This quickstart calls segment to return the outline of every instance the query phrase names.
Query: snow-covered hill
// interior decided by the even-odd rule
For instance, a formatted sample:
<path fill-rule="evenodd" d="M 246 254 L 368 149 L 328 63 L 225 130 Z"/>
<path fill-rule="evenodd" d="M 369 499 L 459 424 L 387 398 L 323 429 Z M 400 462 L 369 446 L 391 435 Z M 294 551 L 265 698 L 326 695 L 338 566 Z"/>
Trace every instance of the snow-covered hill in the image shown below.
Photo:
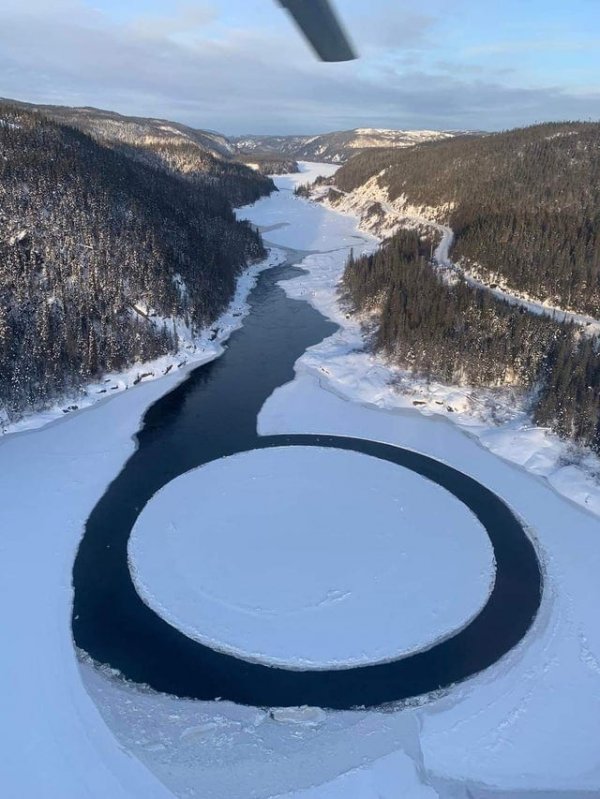
<path fill-rule="evenodd" d="M 251 202 L 274 189 L 272 182 L 265 176 L 269 170 L 269 163 L 265 164 L 265 169 L 252 169 L 244 163 L 249 159 L 240 157 L 236 149 L 224 135 L 210 130 L 198 129 L 179 123 L 162 119 L 127 116 L 97 108 L 33 105 L 12 100 L 4 101 L 9 106 L 27 112 L 33 111 L 62 124 L 79 129 L 99 142 L 151 166 L 164 169 L 198 183 L 217 185 L 233 205 L 239 206 Z"/>
<path fill-rule="evenodd" d="M 232 137 L 207 129 L 197 129 L 181 123 L 158 118 L 128 116 L 98 108 L 43 105 L 33 105 L 10 100 L 11 105 L 39 112 L 63 124 L 76 127 L 103 142 L 138 148 L 159 155 L 165 160 L 173 160 L 171 153 L 176 152 L 179 171 L 187 173 L 191 171 L 213 171 L 215 161 L 220 164 L 256 164 L 256 170 L 265 173 L 272 167 L 272 173 L 292 172 L 298 169 L 295 161 L 300 160 L 341 164 L 359 152 L 374 148 L 405 148 L 420 144 L 448 139 L 466 133 L 462 131 L 404 130 L 364 128 L 313 135 L 248 135 Z"/>
<path fill-rule="evenodd" d="M 0 430 L 18 421 L 24 413 L 43 410 L 59 402 L 66 413 L 86 402 L 90 392 L 104 395 L 119 388 L 117 375 L 134 367 L 140 379 L 174 364 L 140 365 L 176 353 L 195 338 L 197 330 L 214 322 L 233 296 L 237 277 L 248 264 L 265 256 L 258 233 L 236 221 L 229 199 L 253 201 L 273 188 L 272 182 L 242 164 L 216 160 L 208 173 L 187 173 L 175 150 L 166 152 L 113 143 L 107 147 L 67 125 L 59 125 L 41 114 L 0 102 Z M 191 152 L 190 163 L 201 158 Z"/>
<path fill-rule="evenodd" d="M 535 350 L 523 332 L 525 323 L 541 331 L 543 324 L 561 325 L 551 339 L 536 350 L 545 353 L 542 369 L 530 362 L 522 374 L 529 389 L 536 388 L 532 403 L 535 422 L 600 454 L 598 402 L 600 395 L 600 361 L 598 353 L 600 287 L 597 254 L 600 241 L 598 180 L 600 127 L 597 123 L 553 123 L 491 135 L 441 141 L 408 150 L 385 149 L 362 153 L 338 170 L 333 180 L 315 187 L 312 196 L 361 219 L 361 227 L 386 239 L 401 228 L 416 228 L 434 239 L 421 254 L 435 265 L 446 282 L 472 291 L 473 305 L 483 294 L 489 306 L 519 308 L 514 312 L 516 367 L 520 370 Z M 397 331 L 400 305 L 405 303 L 411 314 L 424 295 L 424 285 L 414 286 L 410 298 L 399 285 L 397 270 L 390 263 L 384 280 L 376 287 L 387 303 L 381 331 L 388 321 Z M 463 346 L 456 371 L 442 375 L 450 361 L 444 349 L 455 334 L 440 329 L 436 344 L 429 328 L 416 349 L 438 359 L 436 378 L 461 384 L 469 349 Z M 401 367 L 415 369 L 413 354 L 398 356 L 401 346 L 419 326 L 423 330 L 435 317 L 427 313 L 385 346 Z M 479 321 L 478 334 L 469 345 L 479 358 L 488 336 L 489 313 Z M 449 311 L 450 295 L 439 300 L 448 319 L 457 311 Z M 481 385 L 484 381 L 482 370 L 468 380 Z M 497 378 L 496 366 L 503 362 L 496 354 L 490 374 Z M 461 330 L 462 316 L 455 316 L 455 330 Z M 532 322 L 533 317 L 545 317 L 541 326 Z M 427 298 L 435 306 L 433 292 Z"/>
<path fill-rule="evenodd" d="M 224 135 L 210 130 L 195 129 L 177 122 L 162 119 L 128 116 L 111 111 L 89 107 L 76 107 L 45 105 L 35 105 L 9 100 L 11 104 L 42 113 L 58 122 L 79 128 L 96 137 L 110 141 L 119 141 L 130 144 L 146 143 L 163 144 L 179 143 L 198 146 L 213 155 L 223 157 L 231 157 L 236 150 Z"/>
<path fill-rule="evenodd" d="M 328 133 L 314 136 L 261 136 L 249 135 L 230 139 L 232 143 L 239 152 L 248 153 L 255 151 L 281 153 L 299 159 L 335 163 L 343 163 L 358 152 L 369 149 L 385 147 L 402 148 L 433 141 L 451 138 L 462 132 L 455 131 L 413 130 L 402 130 L 367 128 L 358 128 L 353 130 Z"/>

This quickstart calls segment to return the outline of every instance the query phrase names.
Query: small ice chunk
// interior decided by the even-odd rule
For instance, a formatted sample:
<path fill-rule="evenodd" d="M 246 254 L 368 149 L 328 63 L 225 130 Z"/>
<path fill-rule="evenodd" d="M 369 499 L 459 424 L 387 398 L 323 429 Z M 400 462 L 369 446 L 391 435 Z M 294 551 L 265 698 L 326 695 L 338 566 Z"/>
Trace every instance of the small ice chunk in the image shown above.
<path fill-rule="evenodd" d="M 304 725 L 305 726 L 317 726 L 324 722 L 326 718 L 326 713 L 322 709 L 315 707 L 302 706 L 296 707 L 277 708 L 270 711 L 270 717 L 274 720 L 280 723 Z"/>

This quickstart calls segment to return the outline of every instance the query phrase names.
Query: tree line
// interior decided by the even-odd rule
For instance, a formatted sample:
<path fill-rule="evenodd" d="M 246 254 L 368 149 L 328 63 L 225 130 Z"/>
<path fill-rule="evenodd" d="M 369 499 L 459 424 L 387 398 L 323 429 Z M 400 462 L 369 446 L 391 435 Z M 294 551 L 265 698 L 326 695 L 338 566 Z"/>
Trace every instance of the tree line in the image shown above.
<path fill-rule="evenodd" d="M 451 383 L 494 387 L 509 385 L 532 391 L 534 421 L 600 452 L 600 360 L 598 339 L 582 336 L 579 329 L 570 324 L 561 324 L 546 316 L 537 316 L 494 297 L 488 292 L 470 286 L 458 277 L 449 282 L 429 263 L 430 243 L 416 231 L 402 230 L 374 254 L 348 260 L 343 282 L 346 298 L 355 312 L 368 312 L 376 321 L 372 339 L 373 348 L 401 366 L 429 378 Z"/>

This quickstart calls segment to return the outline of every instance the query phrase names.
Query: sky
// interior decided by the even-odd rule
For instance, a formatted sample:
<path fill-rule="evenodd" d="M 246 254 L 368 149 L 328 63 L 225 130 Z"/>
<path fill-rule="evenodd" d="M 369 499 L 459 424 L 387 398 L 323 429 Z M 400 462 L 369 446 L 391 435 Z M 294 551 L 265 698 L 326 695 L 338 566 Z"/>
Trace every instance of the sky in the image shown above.
<path fill-rule="evenodd" d="M 314 133 L 363 127 L 498 130 L 551 119 L 600 119 L 600 0 L 336 0 L 337 9 L 361 57 L 355 62 L 326 65 L 316 60 L 285 12 L 274 0 L 199 0 L 195 3 L 151 0 L 0 0 L 0 96 L 33 102 L 96 106 L 127 114 L 165 118 L 234 135 L 249 133 Z"/>

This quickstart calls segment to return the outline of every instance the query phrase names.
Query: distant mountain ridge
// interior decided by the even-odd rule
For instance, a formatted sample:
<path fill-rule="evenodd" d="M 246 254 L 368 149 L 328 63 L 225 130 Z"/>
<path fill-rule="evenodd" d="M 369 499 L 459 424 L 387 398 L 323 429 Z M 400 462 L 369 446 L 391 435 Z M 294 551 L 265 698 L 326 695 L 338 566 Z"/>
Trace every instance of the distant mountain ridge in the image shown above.
<path fill-rule="evenodd" d="M 445 140 L 461 135 L 472 135 L 466 131 L 406 130 L 364 128 L 313 135 L 247 135 L 230 137 L 210 129 L 200 129 L 161 118 L 129 116 L 93 107 L 75 107 L 31 104 L 0 98 L 0 102 L 6 102 L 26 110 L 41 113 L 57 122 L 78 128 L 102 143 L 123 148 L 136 148 L 139 157 L 146 160 L 161 161 L 174 171 L 189 177 L 218 174 L 220 179 L 234 178 L 239 192 L 239 181 L 245 176 L 250 183 L 261 181 L 261 176 L 298 171 L 297 159 L 342 164 L 361 152 L 381 148 L 406 148 L 421 144 Z M 233 204 L 251 201 L 251 197 L 229 196 Z M 246 171 L 247 167 L 253 170 L 254 178 Z"/>
<path fill-rule="evenodd" d="M 288 136 L 250 135 L 230 138 L 231 143 L 240 153 L 249 154 L 256 150 L 265 153 L 279 153 L 298 159 L 342 164 L 358 153 L 375 148 L 405 148 L 424 143 L 448 139 L 467 132 L 453 131 L 413 130 L 402 130 L 367 128 L 358 128 L 347 131 L 341 131 L 311 136 L 293 135 Z"/>
<path fill-rule="evenodd" d="M 224 135 L 212 130 L 196 129 L 177 122 L 158 118 L 130 116 L 111 111 L 88 106 L 82 107 L 75 107 L 55 105 L 41 105 L 0 98 L 0 102 L 5 102 L 21 108 L 42 113 L 58 122 L 79 128 L 90 134 L 98 135 L 109 140 L 120 140 L 130 143 L 134 140 L 157 140 L 165 142 L 171 141 L 175 138 L 194 142 L 216 156 L 227 157 L 234 155 L 235 149 Z"/>

